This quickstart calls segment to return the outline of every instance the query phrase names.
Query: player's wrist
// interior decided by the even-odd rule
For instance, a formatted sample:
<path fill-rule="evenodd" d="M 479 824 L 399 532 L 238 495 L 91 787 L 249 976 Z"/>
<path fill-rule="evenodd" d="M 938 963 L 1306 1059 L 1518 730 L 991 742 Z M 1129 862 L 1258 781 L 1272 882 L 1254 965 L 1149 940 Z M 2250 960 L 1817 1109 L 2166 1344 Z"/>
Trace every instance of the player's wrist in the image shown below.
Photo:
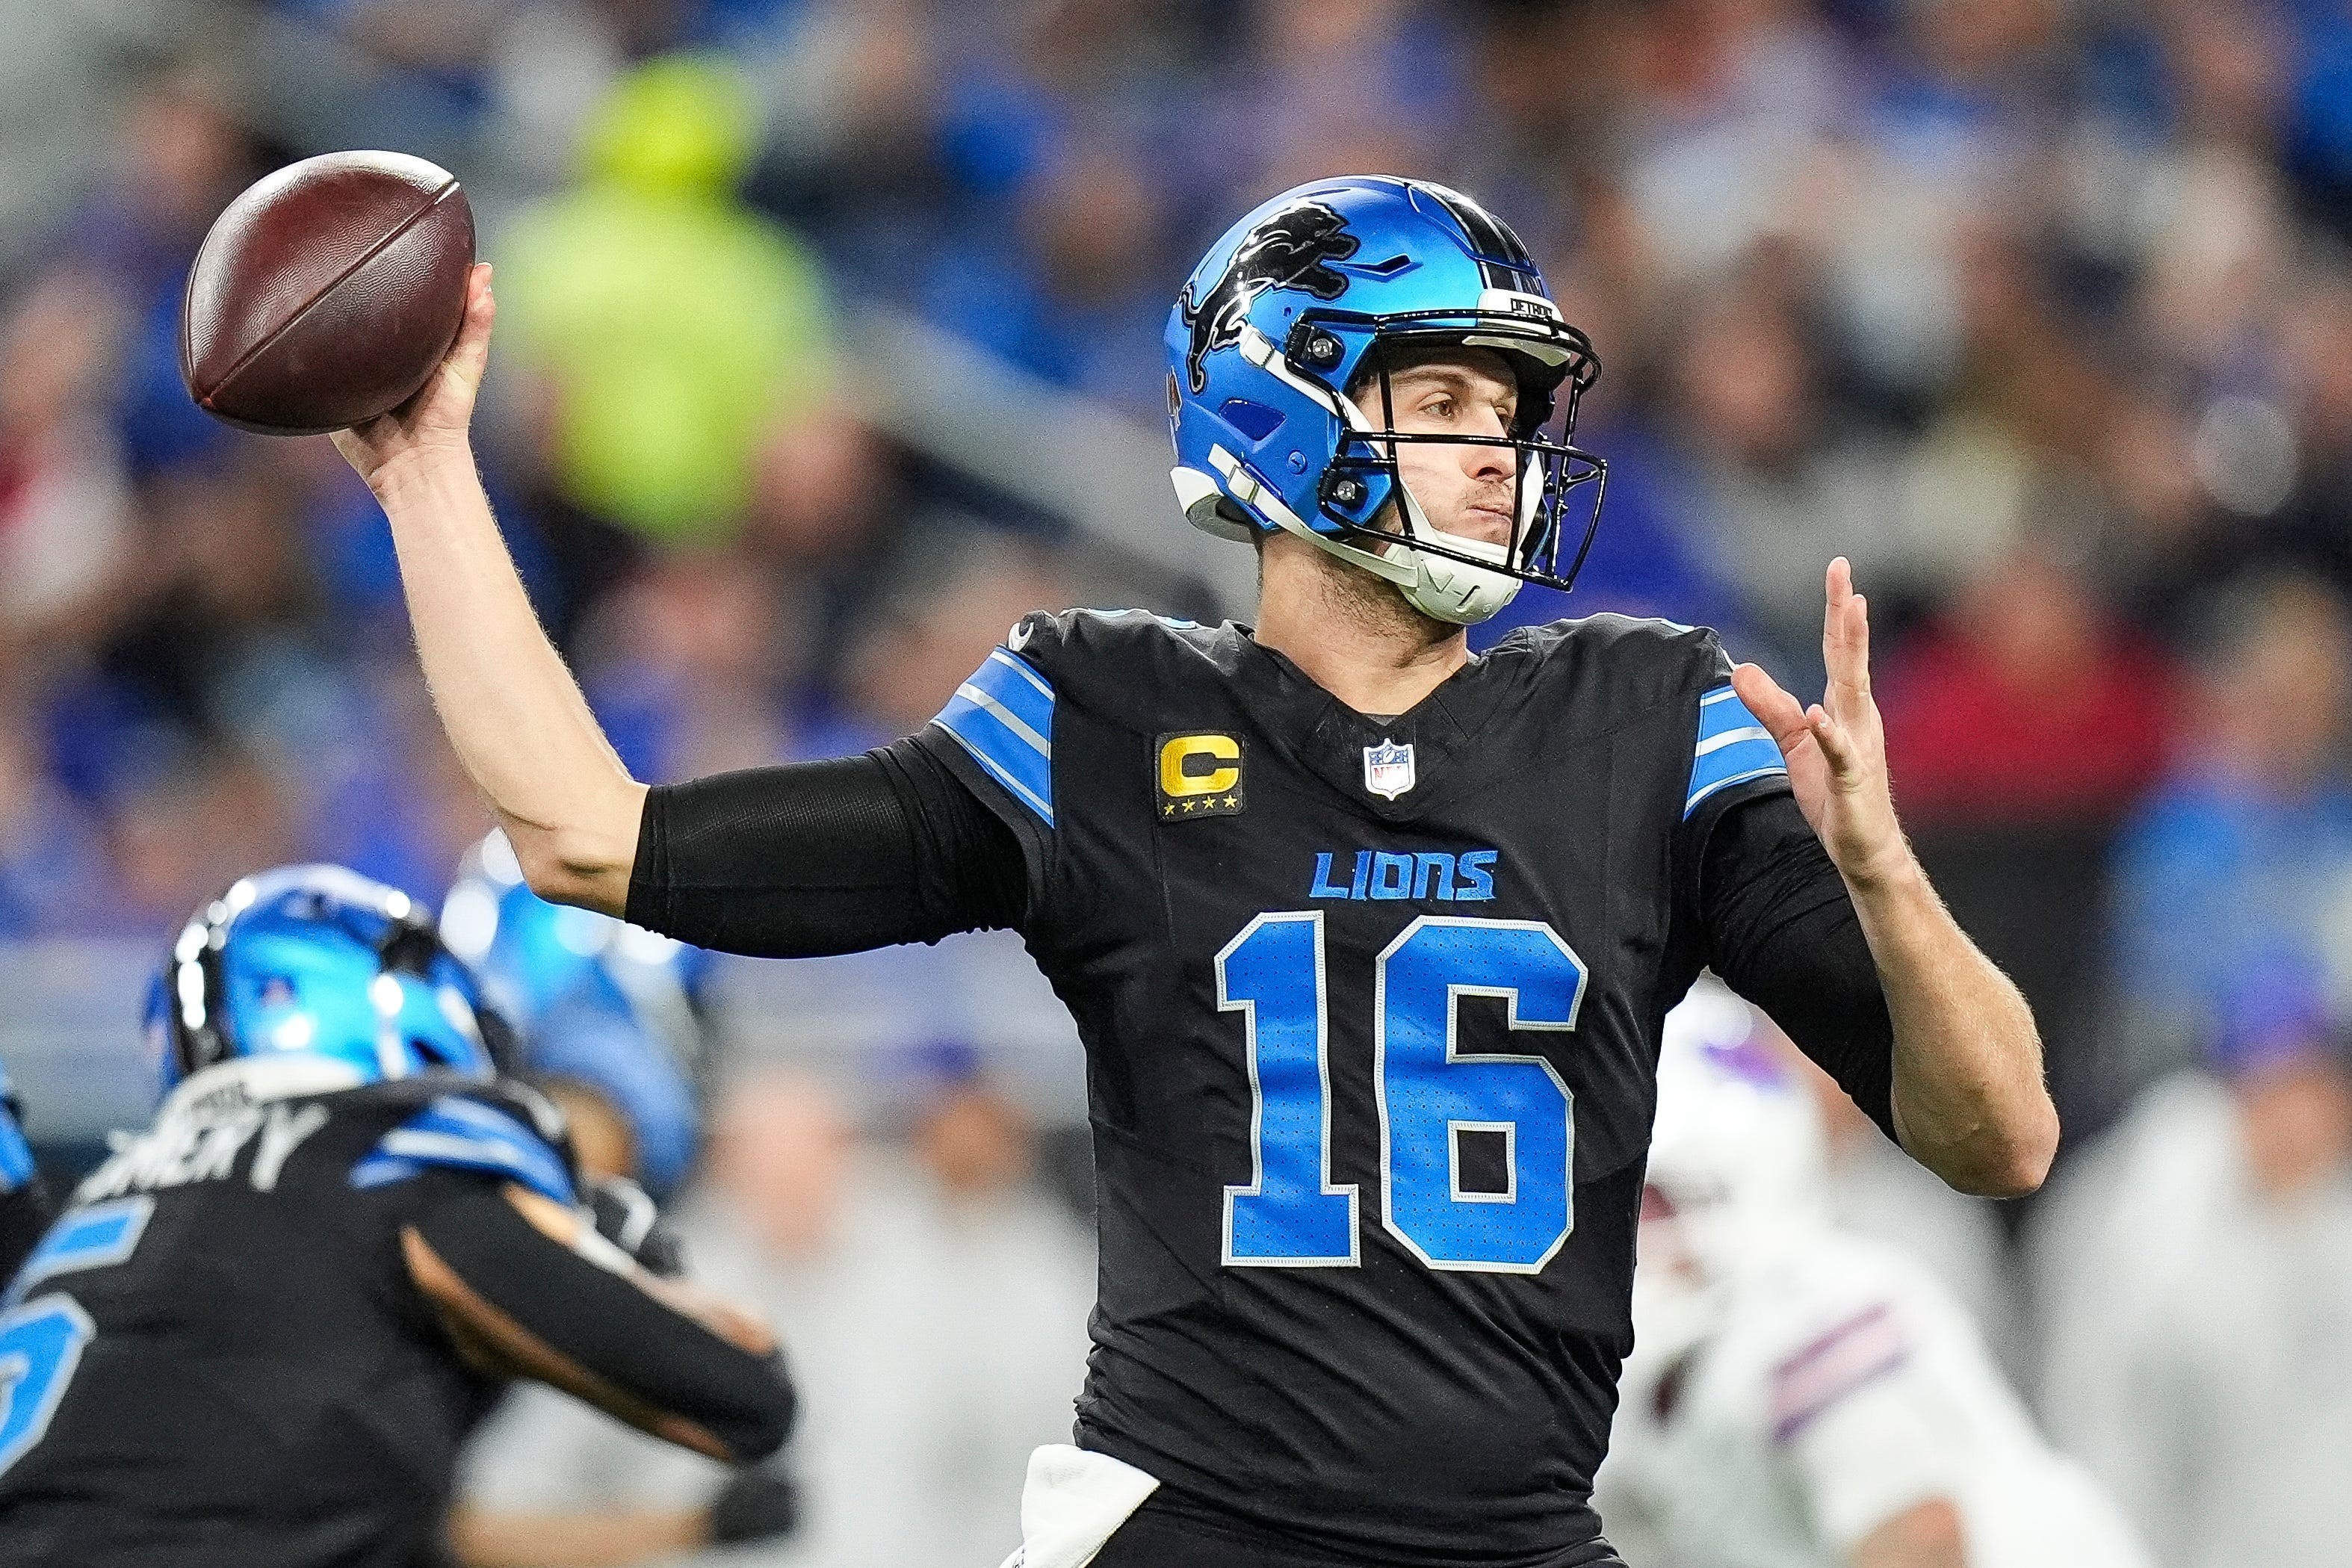
<path fill-rule="evenodd" d="M 1832 855 L 1851 893 L 1858 898 L 1898 895 L 1908 888 L 1925 886 L 1924 873 L 1906 839 L 1897 829 L 1874 841 L 1853 846 Z"/>
<path fill-rule="evenodd" d="M 387 512 L 453 483 L 475 483 L 478 470 L 469 440 L 462 434 L 452 437 L 418 441 L 388 455 L 362 472 L 362 477 Z"/>

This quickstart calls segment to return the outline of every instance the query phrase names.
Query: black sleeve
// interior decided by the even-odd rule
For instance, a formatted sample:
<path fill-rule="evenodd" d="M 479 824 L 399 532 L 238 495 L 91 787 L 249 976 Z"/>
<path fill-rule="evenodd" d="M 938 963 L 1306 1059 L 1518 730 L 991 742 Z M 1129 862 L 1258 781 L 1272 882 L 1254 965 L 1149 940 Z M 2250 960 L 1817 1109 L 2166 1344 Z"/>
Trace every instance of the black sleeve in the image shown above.
<path fill-rule="evenodd" d="M 509 1353 L 528 1343 L 527 1364 L 550 1382 L 652 1432 L 739 1463 L 762 1458 L 782 1446 L 794 1415 L 794 1398 L 778 1354 L 747 1351 L 654 1294 L 630 1275 L 601 1265 L 532 1225 L 495 1186 L 467 1181 L 410 1219 L 408 1228 L 429 1251 L 425 1278 L 412 1255 L 411 1272 L 425 1293 L 445 1306 L 460 1302 L 459 1315 L 469 1323 L 498 1323 L 507 1331 L 499 1343 Z"/>
<path fill-rule="evenodd" d="M 1734 990 L 1759 1007 L 1892 1138 L 1891 1098 L 1893 1030 L 1878 974 L 1842 877 L 1789 793 L 1777 791 L 1739 801 L 1717 817 L 1705 843 L 1698 889 L 1698 912 L 1708 966 Z"/>
<path fill-rule="evenodd" d="M 0 1281 L 11 1277 L 44 1235 L 56 1213 L 20 1124 L 16 1101 L 5 1091 L 5 1071 L 0 1071 Z"/>
<path fill-rule="evenodd" d="M 1025 909 L 1027 877 L 1022 847 L 1006 826 L 911 737 L 857 757 L 747 770 L 648 790 L 626 909 L 629 921 L 700 946 L 760 956 L 814 956 L 939 938 L 961 931 L 1019 925 Z"/>

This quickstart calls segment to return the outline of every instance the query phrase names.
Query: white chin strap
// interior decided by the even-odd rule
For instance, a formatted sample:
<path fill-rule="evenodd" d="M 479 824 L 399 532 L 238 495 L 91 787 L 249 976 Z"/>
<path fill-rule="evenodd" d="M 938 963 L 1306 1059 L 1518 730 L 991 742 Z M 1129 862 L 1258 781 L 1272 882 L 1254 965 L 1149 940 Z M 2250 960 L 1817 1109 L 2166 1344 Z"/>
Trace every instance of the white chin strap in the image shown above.
<path fill-rule="evenodd" d="M 1521 580 L 1500 571 L 1419 549 L 1401 535 L 1394 542 L 1371 549 L 1316 531 L 1285 508 L 1269 513 L 1285 530 L 1307 539 L 1340 560 L 1366 569 L 1393 583 L 1409 604 L 1432 618 L 1463 626 L 1486 622 L 1508 605 L 1522 585 Z M 1433 538 L 1448 548 L 1499 565 L 1508 558 L 1506 545 L 1434 529 L 1401 479 L 1393 488 L 1413 538 Z"/>

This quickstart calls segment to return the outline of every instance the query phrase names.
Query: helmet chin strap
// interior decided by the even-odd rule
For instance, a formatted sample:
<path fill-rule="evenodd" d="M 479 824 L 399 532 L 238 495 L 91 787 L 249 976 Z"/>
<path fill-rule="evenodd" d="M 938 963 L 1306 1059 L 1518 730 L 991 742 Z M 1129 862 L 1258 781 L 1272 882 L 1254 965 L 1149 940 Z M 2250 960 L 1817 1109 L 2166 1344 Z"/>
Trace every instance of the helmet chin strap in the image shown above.
<path fill-rule="evenodd" d="M 1500 564 L 1509 555 L 1507 545 L 1435 529 L 1401 477 L 1394 486 L 1411 532 L 1375 550 L 1316 531 L 1286 512 L 1275 517 L 1279 525 L 1342 560 L 1370 571 L 1394 584 L 1408 604 L 1433 619 L 1457 625 L 1477 624 L 1495 616 L 1513 600 L 1523 582 L 1509 574 L 1414 548 L 1412 538 L 1433 538 L 1451 549 Z"/>

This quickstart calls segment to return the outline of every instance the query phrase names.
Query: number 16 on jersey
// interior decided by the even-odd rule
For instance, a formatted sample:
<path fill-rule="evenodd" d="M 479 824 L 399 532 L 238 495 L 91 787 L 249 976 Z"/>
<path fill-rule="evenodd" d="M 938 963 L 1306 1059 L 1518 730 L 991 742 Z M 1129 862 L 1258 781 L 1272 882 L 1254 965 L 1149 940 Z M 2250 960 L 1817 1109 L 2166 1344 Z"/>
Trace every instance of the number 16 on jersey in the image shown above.
<path fill-rule="evenodd" d="M 1510 1030 L 1572 1030 L 1588 971 L 1548 924 L 1423 915 L 1390 944 L 1375 962 L 1372 1012 L 1383 1226 L 1425 1263 L 1435 1269 L 1535 1273 L 1554 1256 L 1572 1228 L 1572 1093 L 1541 1055 L 1456 1054 L 1457 1001 L 1465 995 L 1502 998 Z M 1357 1186 L 1332 1183 L 1328 988 L 1321 912 L 1260 914 L 1215 958 L 1220 1009 L 1244 1012 L 1254 1109 L 1252 1183 L 1225 1189 L 1223 1261 L 1230 1266 L 1348 1267 L 1360 1263 Z M 1501 1186 L 1465 1184 L 1465 1138 L 1500 1139 Z"/>

